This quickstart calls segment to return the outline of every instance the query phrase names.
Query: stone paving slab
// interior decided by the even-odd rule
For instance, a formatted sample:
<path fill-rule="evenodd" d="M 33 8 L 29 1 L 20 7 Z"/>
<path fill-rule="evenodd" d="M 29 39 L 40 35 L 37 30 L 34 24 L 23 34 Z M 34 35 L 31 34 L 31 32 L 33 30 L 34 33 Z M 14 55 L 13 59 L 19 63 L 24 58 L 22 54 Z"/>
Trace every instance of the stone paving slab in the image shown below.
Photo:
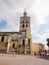
<path fill-rule="evenodd" d="M 16 55 L 14 58 L 12 54 L 0 54 L 0 65 L 49 65 L 49 60 L 38 58 L 36 56 L 30 55 Z"/>

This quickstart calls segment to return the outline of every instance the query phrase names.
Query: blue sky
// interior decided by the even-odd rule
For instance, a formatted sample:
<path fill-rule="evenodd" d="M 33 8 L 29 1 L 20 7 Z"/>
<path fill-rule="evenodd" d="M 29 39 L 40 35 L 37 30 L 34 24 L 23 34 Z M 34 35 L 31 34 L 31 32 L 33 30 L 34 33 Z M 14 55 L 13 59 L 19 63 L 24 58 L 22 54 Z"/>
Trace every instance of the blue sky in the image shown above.
<path fill-rule="evenodd" d="M 20 16 L 24 15 L 23 14 L 24 8 L 28 9 L 27 10 L 28 16 L 32 17 L 31 18 L 31 27 L 32 39 L 37 41 L 38 42 L 42 43 L 46 45 L 47 43 L 46 39 L 49 38 L 49 0 L 0 0 L 0 31 L 19 31 L 20 20 Z"/>
<path fill-rule="evenodd" d="M 3 29 L 7 27 L 7 24 L 5 20 L 1 20 L 0 23 L 0 29 Z"/>

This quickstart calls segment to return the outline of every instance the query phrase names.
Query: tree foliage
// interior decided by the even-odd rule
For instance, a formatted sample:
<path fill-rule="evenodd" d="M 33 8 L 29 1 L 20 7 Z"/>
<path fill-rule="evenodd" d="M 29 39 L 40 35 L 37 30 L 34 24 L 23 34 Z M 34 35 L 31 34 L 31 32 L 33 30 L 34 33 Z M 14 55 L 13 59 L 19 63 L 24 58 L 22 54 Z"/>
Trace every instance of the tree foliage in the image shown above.
<path fill-rule="evenodd" d="M 47 40 L 48 43 L 47 44 L 48 48 L 49 46 L 49 37 Z"/>

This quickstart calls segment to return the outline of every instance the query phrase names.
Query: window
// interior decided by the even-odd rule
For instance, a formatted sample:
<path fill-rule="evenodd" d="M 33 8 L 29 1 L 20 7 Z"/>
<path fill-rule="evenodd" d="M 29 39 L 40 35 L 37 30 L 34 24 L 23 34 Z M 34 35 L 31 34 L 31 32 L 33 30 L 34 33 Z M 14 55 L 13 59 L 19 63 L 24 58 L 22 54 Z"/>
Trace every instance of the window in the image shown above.
<path fill-rule="evenodd" d="M 28 39 L 28 42 L 30 46 L 30 39 Z"/>
<path fill-rule="evenodd" d="M 28 53 L 30 53 L 30 39 L 28 39 L 29 50 Z"/>
<path fill-rule="evenodd" d="M 15 48 L 15 43 L 13 43 L 12 48 Z"/>
<path fill-rule="evenodd" d="M 26 24 L 26 27 L 28 27 L 28 24 Z"/>
<path fill-rule="evenodd" d="M 25 22 L 28 23 L 28 21 Z"/>
<path fill-rule="evenodd" d="M 22 45 L 25 46 L 25 40 L 23 38 L 23 42 Z"/>
<path fill-rule="evenodd" d="M 23 27 L 25 27 L 24 23 L 22 26 Z"/>
<path fill-rule="evenodd" d="M 23 22 L 24 24 L 24 21 Z"/>
<path fill-rule="evenodd" d="M 2 36 L 1 41 L 2 43 L 4 40 L 4 36 Z"/>

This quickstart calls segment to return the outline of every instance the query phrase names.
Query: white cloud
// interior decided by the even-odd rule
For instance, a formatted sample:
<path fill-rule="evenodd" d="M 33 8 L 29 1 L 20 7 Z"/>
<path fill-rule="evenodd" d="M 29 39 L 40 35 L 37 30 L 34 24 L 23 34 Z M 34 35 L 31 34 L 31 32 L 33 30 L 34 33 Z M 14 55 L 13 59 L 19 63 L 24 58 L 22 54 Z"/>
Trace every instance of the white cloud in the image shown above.
<path fill-rule="evenodd" d="M 33 14 L 35 18 L 34 22 L 33 20 L 33 16 L 32 19 L 33 28 L 36 28 L 42 24 L 45 24 L 47 22 L 45 20 L 46 18 L 49 14 L 49 1 L 47 0 L 42 1 L 44 0 L 39 0 L 41 1 L 37 1 L 36 5 L 34 5 L 30 8 L 32 16 Z"/>

